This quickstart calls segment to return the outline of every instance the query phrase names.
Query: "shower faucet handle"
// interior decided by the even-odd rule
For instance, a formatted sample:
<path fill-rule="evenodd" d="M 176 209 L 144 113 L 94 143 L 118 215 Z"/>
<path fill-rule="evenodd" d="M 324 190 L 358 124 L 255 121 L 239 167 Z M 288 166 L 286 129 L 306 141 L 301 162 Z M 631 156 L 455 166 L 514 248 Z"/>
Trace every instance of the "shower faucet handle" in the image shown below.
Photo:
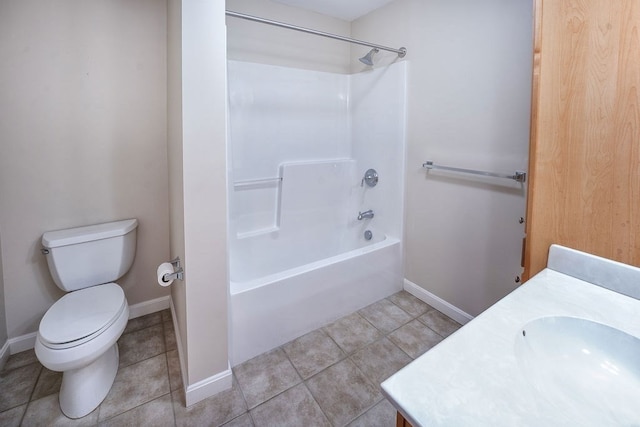
<path fill-rule="evenodd" d="M 368 169 L 365 173 L 365 174 L 361 182 L 361 187 L 363 187 L 365 182 L 369 187 L 373 187 L 377 185 L 378 181 L 378 174 L 376 170 L 374 169 Z"/>

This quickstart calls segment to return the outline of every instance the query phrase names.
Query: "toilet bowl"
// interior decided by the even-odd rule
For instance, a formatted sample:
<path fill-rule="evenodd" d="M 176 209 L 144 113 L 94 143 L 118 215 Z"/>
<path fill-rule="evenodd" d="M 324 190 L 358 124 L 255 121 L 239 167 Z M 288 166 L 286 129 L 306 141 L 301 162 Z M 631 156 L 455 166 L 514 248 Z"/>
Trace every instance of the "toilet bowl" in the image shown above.
<path fill-rule="evenodd" d="M 54 303 L 45 314 L 40 323 L 35 346 L 36 355 L 41 363 L 50 370 L 63 372 L 59 401 L 62 412 L 69 418 L 80 418 L 92 412 L 106 397 L 114 381 L 117 372 L 119 360 L 117 341 L 125 329 L 129 314 L 128 304 L 122 289 L 117 283 L 102 283 L 105 278 L 117 279 L 130 269 L 135 251 L 135 239 L 136 219 L 46 233 L 43 237 L 44 252 L 54 281 L 62 290 L 71 291 Z"/>
<path fill-rule="evenodd" d="M 108 393 L 113 383 L 118 366 L 118 356 L 117 341 L 126 327 L 129 311 L 123 290 L 114 282 L 77 291 L 66 295 L 59 300 L 47 311 L 40 324 L 35 347 L 36 354 L 41 363 L 50 370 L 64 372 L 59 398 L 62 412 L 70 418 L 78 418 L 86 415 L 98 406 Z M 94 313 L 89 310 L 96 308 Z"/>

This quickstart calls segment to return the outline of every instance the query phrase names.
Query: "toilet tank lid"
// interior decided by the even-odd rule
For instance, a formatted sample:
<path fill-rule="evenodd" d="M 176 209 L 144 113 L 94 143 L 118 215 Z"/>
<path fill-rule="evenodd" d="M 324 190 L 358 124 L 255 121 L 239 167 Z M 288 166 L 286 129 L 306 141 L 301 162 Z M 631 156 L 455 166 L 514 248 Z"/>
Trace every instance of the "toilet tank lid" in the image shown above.
<path fill-rule="evenodd" d="M 136 228 L 138 224 L 137 219 L 130 219 L 126 220 L 74 228 L 48 232 L 44 233 L 42 237 L 42 243 L 44 247 L 49 248 L 59 247 L 87 242 L 125 235 Z"/>

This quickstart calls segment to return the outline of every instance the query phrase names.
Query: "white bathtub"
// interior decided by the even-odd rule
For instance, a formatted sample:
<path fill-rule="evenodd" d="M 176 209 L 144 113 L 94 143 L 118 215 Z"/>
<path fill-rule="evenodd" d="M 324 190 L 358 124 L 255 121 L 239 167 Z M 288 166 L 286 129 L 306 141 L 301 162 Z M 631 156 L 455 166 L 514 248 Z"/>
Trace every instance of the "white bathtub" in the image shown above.
<path fill-rule="evenodd" d="M 298 266 L 276 272 L 272 271 L 273 250 L 262 255 L 268 260 L 248 272 L 247 265 L 240 274 L 232 268 L 232 279 L 230 284 L 231 318 L 231 346 L 230 357 L 233 366 L 294 339 L 402 289 L 402 251 L 399 239 L 381 236 L 366 244 L 360 239 L 353 250 L 299 265 L 295 258 L 304 260 L 307 253 L 298 254 L 294 253 L 279 257 L 281 263 L 298 264 Z M 255 259 L 260 258 L 258 248 Z M 239 275 L 243 280 L 237 281 Z M 254 277 L 262 273 L 262 277 Z"/>

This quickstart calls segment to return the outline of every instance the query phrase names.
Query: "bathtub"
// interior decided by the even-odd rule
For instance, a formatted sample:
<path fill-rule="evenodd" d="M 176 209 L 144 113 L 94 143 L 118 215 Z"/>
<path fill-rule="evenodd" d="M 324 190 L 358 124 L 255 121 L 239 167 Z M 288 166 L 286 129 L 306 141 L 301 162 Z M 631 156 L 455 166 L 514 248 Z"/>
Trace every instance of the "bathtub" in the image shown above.
<path fill-rule="evenodd" d="M 230 359 L 233 366 L 281 345 L 402 289 L 402 251 L 399 239 L 374 232 L 374 239 L 366 241 L 359 232 L 357 240 L 334 236 L 322 245 L 315 241 L 313 245 L 291 245 L 284 241 L 279 245 L 273 246 L 274 237 L 242 242 L 232 250 L 249 252 L 235 259 L 255 259 L 254 263 L 231 266 L 230 298 Z M 315 249 L 286 253 L 279 252 L 288 247 L 306 248 L 311 246 Z M 272 244 L 270 251 L 263 250 L 262 245 Z"/>

